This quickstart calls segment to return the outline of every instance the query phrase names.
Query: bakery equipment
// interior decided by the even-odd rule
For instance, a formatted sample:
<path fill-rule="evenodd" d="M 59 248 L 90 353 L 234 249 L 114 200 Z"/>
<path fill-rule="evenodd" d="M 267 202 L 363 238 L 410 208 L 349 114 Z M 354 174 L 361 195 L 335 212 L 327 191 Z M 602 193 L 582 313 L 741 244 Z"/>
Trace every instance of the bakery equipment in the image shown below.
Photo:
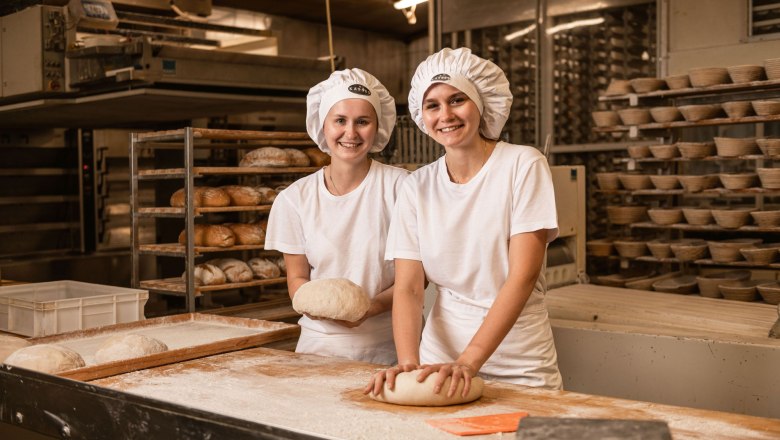
<path fill-rule="evenodd" d="M 559 237 L 548 245 L 545 275 L 548 287 L 554 287 L 584 281 L 585 273 L 585 243 L 586 239 L 585 204 L 585 170 L 583 166 L 551 166 L 553 183 L 555 190 L 555 199 L 558 217 Z"/>

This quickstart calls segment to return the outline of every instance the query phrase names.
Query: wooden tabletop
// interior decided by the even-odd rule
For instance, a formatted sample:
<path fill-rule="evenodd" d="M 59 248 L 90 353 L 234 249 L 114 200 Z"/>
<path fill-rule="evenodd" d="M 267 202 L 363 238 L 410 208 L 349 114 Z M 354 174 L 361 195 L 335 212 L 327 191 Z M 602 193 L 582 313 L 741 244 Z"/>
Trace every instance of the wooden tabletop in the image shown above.
<path fill-rule="evenodd" d="M 780 439 L 780 420 L 641 402 L 562 391 L 551 391 L 487 381 L 483 397 L 470 404 L 438 408 L 405 407 L 372 401 L 360 392 L 377 365 L 340 359 L 292 353 L 265 348 L 252 348 L 129 373 L 89 382 L 96 385 L 184 405 L 216 413 L 329 438 L 348 439 L 372 438 L 451 439 L 456 437 L 428 425 L 425 421 L 432 418 L 460 417 L 526 411 L 533 416 L 657 420 L 668 422 L 675 439 Z M 492 435 L 474 438 L 496 438 Z"/>

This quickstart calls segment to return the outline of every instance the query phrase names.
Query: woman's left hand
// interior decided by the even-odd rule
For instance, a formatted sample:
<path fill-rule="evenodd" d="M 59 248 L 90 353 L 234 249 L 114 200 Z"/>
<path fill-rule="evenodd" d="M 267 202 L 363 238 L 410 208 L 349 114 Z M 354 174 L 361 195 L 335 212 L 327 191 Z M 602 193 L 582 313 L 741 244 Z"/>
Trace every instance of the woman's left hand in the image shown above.
<path fill-rule="evenodd" d="M 453 397 L 457 391 L 460 381 L 464 380 L 464 386 L 461 394 L 464 398 L 469 392 L 471 387 L 471 381 L 476 375 L 478 371 L 474 367 L 461 363 L 440 363 L 442 364 L 423 365 L 419 368 L 423 370 L 418 381 L 423 381 L 428 376 L 438 371 L 440 374 L 435 383 L 433 391 L 437 394 L 441 392 L 447 377 L 452 377 L 449 387 L 445 392 L 447 397 Z"/>

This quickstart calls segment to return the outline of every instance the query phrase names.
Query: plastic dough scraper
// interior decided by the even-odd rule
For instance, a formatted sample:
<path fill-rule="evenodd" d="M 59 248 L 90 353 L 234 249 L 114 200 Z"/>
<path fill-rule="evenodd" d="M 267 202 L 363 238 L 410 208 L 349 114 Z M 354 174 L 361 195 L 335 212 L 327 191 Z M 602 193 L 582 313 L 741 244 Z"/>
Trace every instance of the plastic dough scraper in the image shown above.
<path fill-rule="evenodd" d="M 517 431 L 519 420 L 524 417 L 528 416 L 528 412 L 512 412 L 514 413 L 496 414 L 458 418 L 445 418 L 429 419 L 425 421 L 432 426 L 453 434 L 463 436 L 487 434 Z"/>

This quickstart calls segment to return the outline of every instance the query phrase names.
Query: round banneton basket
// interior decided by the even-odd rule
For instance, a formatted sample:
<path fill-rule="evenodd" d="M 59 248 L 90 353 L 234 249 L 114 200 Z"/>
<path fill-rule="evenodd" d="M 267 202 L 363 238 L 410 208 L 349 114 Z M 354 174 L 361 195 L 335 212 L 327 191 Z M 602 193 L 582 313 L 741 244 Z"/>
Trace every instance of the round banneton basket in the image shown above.
<path fill-rule="evenodd" d="M 757 289 L 759 293 L 765 302 L 775 305 L 780 304 L 780 282 L 775 281 L 773 282 L 766 282 L 758 285 Z"/>
<path fill-rule="evenodd" d="M 740 118 L 755 115 L 751 101 L 729 101 L 721 104 L 723 109 L 729 118 Z"/>
<path fill-rule="evenodd" d="M 667 209 L 655 208 L 653 209 L 649 209 L 647 212 L 652 222 L 659 225 L 669 225 L 683 222 L 683 216 L 681 208 L 671 208 Z"/>
<path fill-rule="evenodd" d="M 654 91 L 666 88 L 666 82 L 662 79 L 657 78 L 653 77 L 644 77 L 642 78 L 636 78 L 629 81 L 630 84 L 634 91 L 638 93 L 645 93 Z"/>
<path fill-rule="evenodd" d="M 678 142 L 677 146 L 683 158 L 692 159 L 699 159 L 711 156 L 715 154 L 715 147 L 714 143 L 706 142 Z"/>
<path fill-rule="evenodd" d="M 605 96 L 613 96 L 629 94 L 634 92 L 634 91 L 629 81 L 627 80 L 612 79 L 605 92 Z"/>
<path fill-rule="evenodd" d="M 591 240 L 586 242 L 587 251 L 589 255 L 594 256 L 606 257 L 607 256 L 612 255 L 614 248 L 612 239 L 598 239 L 596 240 Z"/>
<path fill-rule="evenodd" d="M 770 189 L 780 189 L 780 168 L 757 168 L 757 172 L 763 188 Z"/>
<path fill-rule="evenodd" d="M 732 190 L 736 190 L 750 188 L 754 186 L 758 183 L 758 177 L 756 173 L 721 173 L 719 176 L 720 181 L 724 188 Z"/>
<path fill-rule="evenodd" d="M 714 137 L 717 155 L 723 157 L 736 157 L 745 155 L 758 154 L 760 151 L 756 142 L 756 138 L 750 137 L 746 138 Z"/>
<path fill-rule="evenodd" d="M 778 253 L 779 243 L 771 243 L 767 244 L 760 244 L 753 247 L 741 248 L 740 252 L 747 262 L 757 265 L 766 265 L 774 262 Z"/>
<path fill-rule="evenodd" d="M 727 68 L 730 78 L 733 83 L 744 83 L 763 80 L 765 78 L 764 71 L 764 67 L 759 65 L 738 65 L 736 66 L 731 66 Z"/>
<path fill-rule="evenodd" d="M 741 238 L 739 239 L 734 239 L 718 241 L 708 241 L 707 243 L 711 258 L 714 262 L 723 263 L 733 262 L 741 260 L 742 256 L 739 251 L 743 248 L 754 246 L 761 243 L 762 239 L 748 238 Z"/>
<path fill-rule="evenodd" d="M 707 255 L 708 251 L 707 243 L 703 240 L 698 240 L 694 241 L 686 241 L 671 244 L 671 249 L 675 256 L 680 261 L 690 261 L 702 259 Z"/>
<path fill-rule="evenodd" d="M 722 111 L 722 108 L 720 104 L 696 104 L 694 105 L 689 105 L 679 106 L 678 108 L 686 121 L 693 122 L 716 118 L 720 116 Z"/>
<path fill-rule="evenodd" d="M 648 251 L 648 249 L 646 245 L 646 241 L 635 240 L 615 240 L 614 245 L 619 255 L 624 258 L 634 258 L 645 255 Z"/>
<path fill-rule="evenodd" d="M 780 156 L 780 139 L 774 138 L 762 138 L 756 140 L 760 150 L 765 156 Z"/>
<path fill-rule="evenodd" d="M 632 145 L 627 147 L 627 150 L 630 157 L 635 159 L 639 159 L 651 157 L 650 147 L 646 145 Z"/>
<path fill-rule="evenodd" d="M 683 276 L 674 277 L 656 281 L 652 286 L 654 290 L 666 293 L 687 294 L 691 294 L 696 292 L 698 286 L 696 281 L 696 277 L 692 275 L 681 275 Z"/>
<path fill-rule="evenodd" d="M 650 179 L 649 175 L 644 174 L 622 173 L 618 176 L 621 183 L 624 188 L 630 190 L 636 190 L 649 189 L 653 187 L 652 183 Z"/>
<path fill-rule="evenodd" d="M 680 186 L 679 180 L 677 175 L 650 175 L 650 179 L 655 188 L 661 190 L 671 190 L 679 188 Z"/>
<path fill-rule="evenodd" d="M 619 177 L 620 173 L 612 172 L 604 172 L 596 174 L 598 185 L 601 190 L 617 190 L 621 188 Z"/>
<path fill-rule="evenodd" d="M 612 224 L 621 225 L 629 224 L 639 222 L 645 220 L 648 207 L 639 205 L 631 206 L 623 206 L 607 205 L 607 215 L 609 220 Z"/>
<path fill-rule="evenodd" d="M 688 73 L 692 87 L 706 87 L 716 85 L 729 83 L 730 79 L 729 74 L 727 69 L 722 67 L 704 67 L 698 68 L 689 69 Z"/>
<path fill-rule="evenodd" d="M 685 191 L 691 193 L 699 192 L 705 189 L 715 188 L 719 182 L 719 177 L 716 175 L 679 175 L 678 179 Z"/>
<path fill-rule="evenodd" d="M 657 145 L 649 146 L 650 151 L 654 158 L 659 159 L 665 160 L 672 159 L 679 156 L 680 154 L 676 144 L 665 144 L 663 145 Z"/>
<path fill-rule="evenodd" d="M 712 215 L 719 227 L 729 229 L 735 229 L 744 226 L 750 222 L 750 214 L 751 208 L 728 208 L 724 209 L 711 209 Z"/>
<path fill-rule="evenodd" d="M 757 116 L 770 116 L 780 114 L 780 101 L 774 100 L 752 100 L 752 106 Z"/>
<path fill-rule="evenodd" d="M 714 221 L 710 208 L 687 207 L 683 207 L 682 210 L 687 223 L 693 225 L 705 225 L 712 224 Z"/>
<path fill-rule="evenodd" d="M 771 228 L 775 227 L 780 226 L 780 210 L 766 211 L 751 211 L 751 215 L 753 219 L 755 224 L 762 228 Z"/>
<path fill-rule="evenodd" d="M 650 108 L 650 112 L 652 117 L 655 122 L 661 123 L 665 123 L 677 121 L 683 119 L 681 112 L 674 106 L 663 106 L 659 107 L 654 107 Z"/>
<path fill-rule="evenodd" d="M 734 270 L 732 271 L 720 272 L 704 275 L 697 276 L 697 280 L 699 291 L 702 296 L 713 298 L 718 298 L 722 297 L 718 286 L 731 284 L 750 279 L 751 275 L 751 272 L 747 270 Z"/>
<path fill-rule="evenodd" d="M 756 301 L 758 298 L 757 286 L 765 282 L 762 280 L 746 280 L 728 285 L 720 285 L 719 288 L 721 294 L 726 300 L 743 301 Z"/>
<path fill-rule="evenodd" d="M 673 75 L 665 77 L 666 85 L 667 83 L 668 88 L 673 90 L 689 88 L 691 87 L 689 76 L 686 74 L 682 74 L 680 75 Z"/>
<path fill-rule="evenodd" d="M 618 110 L 618 114 L 624 125 L 636 125 L 647 124 L 653 121 L 650 113 L 648 109 L 640 108 L 628 108 L 624 109 Z"/>
<path fill-rule="evenodd" d="M 671 248 L 672 240 L 656 239 L 647 242 L 647 246 L 652 256 L 658 259 L 664 259 L 672 257 L 673 253 L 672 254 Z"/>
<path fill-rule="evenodd" d="M 769 80 L 773 80 L 780 79 L 780 58 L 773 58 L 764 60 L 765 72 Z"/>
<path fill-rule="evenodd" d="M 597 127 L 610 127 L 620 125 L 621 120 L 617 112 L 612 110 L 606 111 L 597 111 L 591 112 L 592 117 Z"/>

